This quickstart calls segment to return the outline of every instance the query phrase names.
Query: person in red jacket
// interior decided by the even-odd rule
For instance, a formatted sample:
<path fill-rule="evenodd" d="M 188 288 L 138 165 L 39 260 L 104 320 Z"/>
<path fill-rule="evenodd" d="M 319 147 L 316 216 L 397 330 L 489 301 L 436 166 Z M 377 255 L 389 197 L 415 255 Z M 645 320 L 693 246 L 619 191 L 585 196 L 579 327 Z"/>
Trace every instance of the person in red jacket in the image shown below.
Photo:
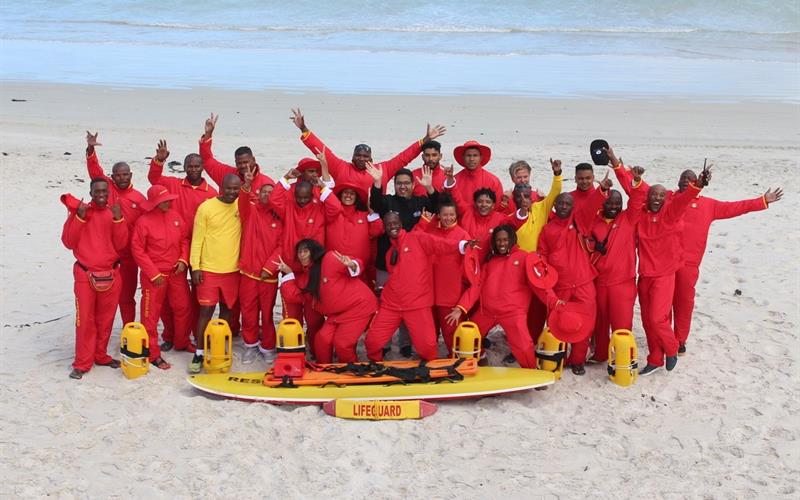
<path fill-rule="evenodd" d="M 142 299 L 140 315 L 142 323 L 150 338 L 149 347 L 151 364 L 161 369 L 169 369 L 170 365 L 161 356 L 158 340 L 157 326 L 163 304 L 169 296 L 174 324 L 174 341 L 177 349 L 187 349 L 189 344 L 189 333 L 191 329 L 191 296 L 185 276 L 189 260 L 189 228 L 178 212 L 171 207 L 172 201 L 177 199 L 177 195 L 171 193 L 163 186 L 157 184 L 150 187 L 144 213 L 137 221 L 131 242 L 132 252 L 141 272 Z"/>
<path fill-rule="evenodd" d="M 341 211 L 341 205 L 336 196 L 332 196 L 332 190 L 328 188 L 320 181 L 320 198 L 314 198 L 311 184 L 302 180 L 297 182 L 293 200 L 289 200 L 290 180 L 299 177 L 299 172 L 293 168 L 281 179 L 270 196 L 270 204 L 284 222 L 284 229 L 281 243 L 283 250 L 295 248 L 299 241 L 305 239 L 313 239 L 324 245 L 326 219 Z M 306 322 L 308 340 L 312 343 L 314 334 L 322 327 L 323 317 L 315 312 L 308 301 L 301 304 L 284 301 L 284 316 Z M 290 268 L 299 271 L 303 268 L 294 252 L 287 252 L 286 261 Z"/>
<path fill-rule="evenodd" d="M 366 163 L 373 163 L 371 148 L 365 144 L 359 144 L 355 146 L 351 162 L 347 162 L 337 156 L 312 132 L 306 126 L 304 116 L 299 109 L 292 109 L 293 116 L 290 118 L 302 133 L 301 140 L 314 155 L 325 153 L 330 173 L 336 183 L 347 183 L 358 187 L 368 192 L 373 182 L 372 178 L 366 170 Z M 420 140 L 416 141 L 403 151 L 391 159 L 375 164 L 383 173 L 382 189 L 384 193 L 388 182 L 398 170 L 406 166 L 420 154 L 422 145 L 443 135 L 446 131 L 445 127 L 438 125 L 432 128 L 428 125 L 425 137 Z"/>
<path fill-rule="evenodd" d="M 481 263 L 480 278 L 476 284 L 467 289 L 445 320 L 454 327 L 477 303 L 476 311 L 469 318 L 476 323 L 483 338 L 494 326 L 500 325 L 505 333 L 511 352 L 522 368 L 536 368 L 535 346 L 527 322 L 528 309 L 533 293 L 527 280 L 525 264 L 528 253 L 522 250 L 516 245 L 517 238 L 515 228 L 507 223 L 494 228 L 491 234 L 490 252 Z"/>
<path fill-rule="evenodd" d="M 727 219 L 753 212 L 767 209 L 770 204 L 780 200 L 784 194 L 780 188 L 774 191 L 770 189 L 763 195 L 753 199 L 729 202 L 698 196 L 692 201 L 683 216 L 683 230 L 681 239 L 683 246 L 683 266 L 676 271 L 675 288 L 672 306 L 675 335 L 679 344 L 679 354 L 686 353 L 686 342 L 689 334 L 696 292 L 695 288 L 699 275 L 699 269 L 706 247 L 711 224 L 716 220 Z M 678 185 L 678 193 L 686 191 L 690 184 L 697 182 L 697 175 L 691 170 L 686 170 L 681 174 Z"/>
<path fill-rule="evenodd" d="M 596 301 L 596 294 L 594 282 L 597 272 L 591 264 L 585 238 L 589 233 L 591 222 L 606 199 L 606 193 L 612 185 L 607 173 L 599 188 L 579 209 L 575 209 L 571 194 L 562 192 L 556 199 L 555 206 L 556 217 L 545 225 L 539 237 L 537 250 L 558 273 L 558 280 L 553 290 L 558 299 L 567 302 L 577 302 L 593 313 L 581 333 L 579 341 L 573 342 L 567 363 L 572 367 L 572 372 L 577 375 L 585 375 L 584 366 L 595 321 Z"/>
<path fill-rule="evenodd" d="M 281 279 L 281 292 L 288 300 L 296 302 L 311 302 L 313 308 L 321 315 L 325 315 L 325 324 L 313 337 L 313 351 L 318 363 L 332 363 L 334 349 L 339 363 L 348 363 L 357 361 L 356 348 L 359 338 L 366 329 L 378 308 L 377 300 L 371 289 L 358 276 L 363 271 L 364 263 L 359 259 L 353 259 L 335 251 L 326 251 L 320 243 L 312 239 L 303 239 L 296 246 L 297 260 L 302 263 L 303 270 L 295 274 L 284 262 L 280 261 L 281 270 L 285 273 Z"/>
<path fill-rule="evenodd" d="M 639 278 L 638 289 L 642 320 L 647 338 L 648 348 L 647 365 L 640 371 L 640 375 L 650 375 L 666 364 L 666 368 L 669 372 L 676 366 L 679 345 L 671 325 L 671 308 L 674 295 L 676 272 L 683 266 L 683 250 L 681 240 L 683 216 L 692 201 L 710 181 L 711 173 L 709 169 L 703 171 L 697 183 L 689 184 L 686 190 L 668 198 L 667 190 L 662 185 L 655 185 L 648 188 L 647 201 L 636 227 L 639 260 L 638 269 Z"/>
<path fill-rule="evenodd" d="M 503 198 L 502 184 L 496 176 L 484 168 L 489 162 L 491 158 L 491 149 L 487 146 L 481 144 L 474 140 L 470 140 L 455 148 L 453 154 L 455 159 L 464 169 L 455 175 L 456 185 L 453 189 L 457 190 L 462 200 L 471 200 L 475 192 L 484 187 L 494 192 L 494 204 Z"/>
<path fill-rule="evenodd" d="M 432 140 L 421 145 L 422 153 L 423 166 L 412 170 L 412 174 L 414 181 L 413 195 L 418 196 L 427 196 L 427 189 L 419 182 L 423 175 L 423 168 L 427 167 L 431 172 L 434 191 L 443 192 L 443 185 L 446 177 L 443 166 L 441 166 L 440 162 L 442 158 L 440 143 Z"/>
<path fill-rule="evenodd" d="M 234 153 L 235 167 L 227 165 L 215 159 L 212 152 L 212 138 L 219 115 L 212 114 L 205 122 L 204 132 L 199 142 L 199 152 L 203 162 L 204 169 L 215 183 L 220 187 L 226 174 L 235 174 L 239 176 L 241 182 L 244 183 L 245 174 L 250 170 L 255 169 L 255 177 L 252 184 L 252 189 L 258 189 L 265 184 L 275 184 L 271 178 L 262 172 L 251 149 L 247 146 L 242 146 L 236 149 Z"/>
<path fill-rule="evenodd" d="M 457 325 L 446 322 L 446 318 L 457 304 L 462 294 L 468 287 L 468 282 L 463 270 L 464 258 L 461 254 L 444 254 L 433 256 L 434 316 L 437 333 L 440 330 L 449 354 L 452 353 L 453 336 Z M 424 215 L 413 231 L 423 231 L 443 239 L 455 242 L 472 239 L 469 233 L 458 225 L 456 203 L 447 195 L 440 197 L 438 213 L 430 219 Z"/>
<path fill-rule="evenodd" d="M 61 240 L 65 247 L 73 252 L 77 262 L 73 265 L 74 289 L 76 301 L 76 330 L 75 357 L 70 378 L 79 379 L 92 368 L 93 364 L 118 368 L 120 363 L 107 354 L 107 349 L 122 285 L 117 272 L 121 253 L 129 244 L 128 228 L 119 202 L 108 209 L 109 183 L 103 178 L 94 178 L 90 185 L 91 202 L 86 204 L 68 195 L 62 196 L 62 201 L 67 206 L 69 214 L 62 231 Z"/>
<path fill-rule="evenodd" d="M 101 178 L 105 179 L 109 187 L 109 197 L 108 201 L 111 206 L 119 203 L 128 228 L 128 235 L 132 235 L 135 223 L 141 212 L 141 205 L 145 200 L 144 195 L 133 187 L 131 170 L 128 164 L 124 162 L 117 162 L 112 167 L 112 176 L 106 176 L 96 154 L 96 147 L 101 145 L 98 141 L 98 133 L 92 134 L 88 130 L 86 138 L 87 144 L 86 153 L 88 174 L 91 179 Z M 136 303 L 135 296 L 138 283 L 138 269 L 130 250 L 130 241 L 120 253 L 120 264 L 118 272 L 121 283 L 119 310 L 123 324 L 135 321 L 136 311 Z"/>
<path fill-rule="evenodd" d="M 365 345 L 369 359 L 373 361 L 381 361 L 383 357 L 383 348 L 403 321 L 407 326 L 413 347 L 423 360 L 430 360 L 438 357 L 438 345 L 431 308 L 434 302 L 434 290 L 432 280 L 432 255 L 445 255 L 463 253 L 467 244 L 474 246 L 477 242 L 473 240 L 469 241 L 454 242 L 440 238 L 424 232 L 407 232 L 403 230 L 399 215 L 389 211 L 383 218 L 385 230 L 392 246 L 387 254 L 387 267 L 390 274 L 381 294 L 381 301 L 378 313 L 372 323 L 365 339 Z"/>
<path fill-rule="evenodd" d="M 190 241 L 195 215 L 198 208 L 204 201 L 217 196 L 217 190 L 203 178 L 203 162 L 199 154 L 195 153 L 187 154 L 184 159 L 183 168 L 186 175 L 182 178 L 171 176 L 163 175 L 163 168 L 170 154 L 166 140 L 162 139 L 158 143 L 156 152 L 150 164 L 148 176 L 150 183 L 164 186 L 170 193 L 178 196 L 173 203 L 173 209 L 176 210 L 188 227 Z M 168 296 L 162 305 L 162 315 L 161 319 L 164 327 L 160 349 L 165 352 L 174 348 L 174 319 Z M 190 303 L 190 327 L 193 332 L 196 326 L 199 309 L 197 301 L 195 288 L 192 284 L 191 289 L 192 297 Z M 185 348 L 190 352 L 194 352 L 195 346 L 190 344 Z"/>
<path fill-rule="evenodd" d="M 646 190 L 642 188 L 640 182 L 643 169 L 635 167 L 634 179 L 637 186 L 633 191 L 626 210 L 622 210 L 623 203 L 621 194 L 616 190 L 610 190 L 601 212 L 596 215 L 591 225 L 590 238 L 593 244 L 592 262 L 599 275 L 596 280 L 597 312 L 593 338 L 595 350 L 590 362 L 605 362 L 608 358 L 609 333 L 621 329 L 632 330 L 634 306 L 636 295 L 636 252 L 635 229 L 642 212 Z"/>
<path fill-rule="evenodd" d="M 480 258 L 482 259 L 491 251 L 490 241 L 492 232 L 495 227 L 509 222 L 510 217 L 496 210 L 497 192 L 490 187 L 480 187 L 465 196 L 465 191 L 459 183 L 463 181 L 463 177 L 459 181 L 459 175 L 454 175 L 452 165 L 445 169 L 446 179 L 444 185 L 445 192 L 450 194 L 458 209 L 459 219 L 459 225 L 469 233 L 471 237 L 479 241 L 478 246 L 480 250 Z"/>
<path fill-rule="evenodd" d="M 276 340 L 273 314 L 278 288 L 278 266 L 274 263 L 280 259 L 282 244 L 283 222 L 270 204 L 270 196 L 274 188 L 272 184 L 264 184 L 251 195 L 244 194 L 251 192 L 255 171 L 252 169 L 245 174 L 245 182 L 242 189 L 243 193 L 238 200 L 240 217 L 242 222 L 242 231 L 239 266 L 242 276 L 240 280 L 239 295 L 242 319 L 242 333 L 245 349 L 242 359 L 243 364 L 252 363 L 260 354 L 268 363 L 274 361 L 276 354 Z M 259 329 L 261 340 L 259 344 Z"/>
<path fill-rule="evenodd" d="M 583 204 L 591 198 L 596 188 L 594 185 L 595 178 L 592 164 L 586 163 L 578 163 L 575 168 L 575 175 L 576 189 L 569 193 L 572 197 L 575 210 L 579 210 Z"/>

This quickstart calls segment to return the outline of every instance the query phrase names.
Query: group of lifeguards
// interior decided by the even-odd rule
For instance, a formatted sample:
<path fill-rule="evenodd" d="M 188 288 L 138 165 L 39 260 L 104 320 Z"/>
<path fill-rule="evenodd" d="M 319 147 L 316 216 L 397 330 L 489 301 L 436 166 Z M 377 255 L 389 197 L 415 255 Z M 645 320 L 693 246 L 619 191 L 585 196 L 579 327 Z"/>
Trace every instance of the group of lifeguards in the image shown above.
<path fill-rule="evenodd" d="M 512 353 L 503 361 L 536 368 L 535 342 L 546 324 L 555 336 L 571 345 L 567 362 L 577 376 L 585 373 L 584 363 L 606 361 L 610 331 L 633 328 L 634 304 L 638 295 L 649 353 L 642 375 L 673 368 L 686 348 L 699 270 L 712 221 L 764 209 L 783 197 L 780 188 L 748 201 L 723 202 L 699 195 L 711 178 L 711 168 L 681 173 L 676 192 L 642 181 L 643 167 L 627 168 L 607 144 L 592 152 L 594 164 L 610 166 L 628 199 L 626 209 L 608 174 L 596 183 L 592 164 L 582 162 L 575 167 L 576 190 L 562 193 L 562 162 L 551 159 L 552 183 L 546 196 L 530 187 L 531 165 L 517 160 L 508 169 L 514 189 L 504 192 L 501 181 L 484 167 L 491 161 L 490 147 L 471 140 L 455 148 L 453 154 L 462 171 L 440 165 L 442 126 L 428 127 L 425 136 L 386 162 L 373 163 L 371 147 L 357 144 L 350 162 L 338 157 L 309 129 L 299 108 L 290 117 L 314 158 L 303 158 L 276 183 L 262 171 L 248 146 L 234 151 L 235 167 L 222 164 L 212 155 L 212 139 L 218 116 L 207 118 L 198 153 L 185 156 L 183 179 L 162 174 L 169 153 L 166 141 L 160 140 L 149 167 L 147 197 L 133 187 L 130 165 L 120 162 L 106 176 L 96 154 L 98 134 L 87 133 L 87 167 L 91 179 L 89 204 L 68 194 L 61 197 L 69 212 L 61 240 L 75 255 L 76 353 L 70 377 L 79 379 L 95 365 L 120 367 L 106 351 L 118 307 L 124 324 L 136 320 L 136 288 L 141 285 L 140 320 L 148 332 L 150 363 L 163 370 L 171 367 L 161 354 L 172 349 L 194 352 L 188 371 L 201 372 L 204 352 L 203 332 L 216 310 L 243 337 L 243 364 L 276 357 L 273 311 L 280 293 L 283 316 L 304 321 L 311 355 L 319 363 L 357 361 L 356 347 L 363 334 L 368 359 L 382 361 L 397 331 L 400 355 L 428 360 L 439 357 L 439 333 L 450 352 L 457 324 L 468 319 L 476 323 L 484 337 L 497 324 L 503 329 Z M 421 155 L 423 165 L 413 171 L 404 167 Z M 205 171 L 218 189 L 202 178 Z M 164 325 L 159 344 L 158 320 Z M 391 180 L 395 194 L 385 192 Z"/>

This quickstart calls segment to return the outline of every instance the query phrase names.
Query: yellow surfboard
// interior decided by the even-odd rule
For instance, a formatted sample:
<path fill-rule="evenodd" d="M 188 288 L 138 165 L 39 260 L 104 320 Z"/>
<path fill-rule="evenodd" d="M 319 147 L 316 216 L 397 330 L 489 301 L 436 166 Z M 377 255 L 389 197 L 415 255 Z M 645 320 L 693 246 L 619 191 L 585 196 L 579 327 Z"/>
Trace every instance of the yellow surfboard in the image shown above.
<path fill-rule="evenodd" d="M 278 387 L 268 387 L 263 385 L 264 372 L 191 375 L 187 379 L 190 384 L 201 391 L 215 395 L 249 401 L 256 401 L 280 404 L 320 404 L 337 399 L 370 400 L 411 400 L 418 399 L 427 401 L 453 399 L 473 398 L 528 390 L 554 384 L 554 374 L 546 371 L 517 368 L 493 367 L 481 367 L 475 375 L 466 376 L 462 381 L 454 382 L 398 384 L 394 385 L 373 384 L 338 386 L 299 386 L 294 388 Z"/>

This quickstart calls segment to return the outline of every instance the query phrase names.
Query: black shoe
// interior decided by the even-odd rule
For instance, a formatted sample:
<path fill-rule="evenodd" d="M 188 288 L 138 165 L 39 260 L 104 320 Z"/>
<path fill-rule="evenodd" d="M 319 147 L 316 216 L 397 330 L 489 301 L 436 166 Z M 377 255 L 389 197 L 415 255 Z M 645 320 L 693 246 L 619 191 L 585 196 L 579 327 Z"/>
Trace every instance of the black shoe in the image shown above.
<path fill-rule="evenodd" d="M 391 350 L 391 348 L 389 347 L 384 347 L 382 350 L 382 357 L 383 355 L 384 359 Z"/>
<path fill-rule="evenodd" d="M 684 344 L 680 344 L 679 347 L 678 351 L 678 355 L 684 355 L 686 352 L 686 345 Z"/>
<path fill-rule="evenodd" d="M 408 345 L 409 346 L 402 346 L 400 349 L 400 353 L 403 357 L 407 358 L 411 358 L 412 354 L 412 346 Z"/>
<path fill-rule="evenodd" d="M 485 356 L 480 357 L 478 361 L 478 366 L 488 366 L 488 357 L 484 355 Z"/>
<path fill-rule="evenodd" d="M 512 353 L 509 353 L 508 355 L 503 358 L 503 363 L 508 364 L 512 364 L 516 362 L 516 359 Z"/>
<path fill-rule="evenodd" d="M 646 366 L 639 371 L 639 375 L 642 376 L 647 376 L 661 369 L 663 367 L 647 364 Z"/>
<path fill-rule="evenodd" d="M 487 349 L 491 347 L 492 343 L 492 341 L 487 337 L 486 337 L 482 339 L 482 344 L 484 349 Z"/>
<path fill-rule="evenodd" d="M 161 343 L 160 348 L 161 351 L 167 352 L 173 349 L 174 345 L 173 343 L 169 341 L 164 341 L 166 342 Z"/>
<path fill-rule="evenodd" d="M 98 366 L 105 366 L 114 369 L 119 369 L 121 365 L 120 361 L 116 360 L 117 359 L 113 359 L 107 363 L 103 364 L 99 364 Z"/>
<path fill-rule="evenodd" d="M 83 376 L 85 372 L 81 370 L 74 368 L 69 375 L 69 378 L 78 380 L 82 379 Z"/>
<path fill-rule="evenodd" d="M 665 366 L 667 371 L 672 371 L 675 367 L 677 363 L 678 359 L 678 358 L 677 354 L 676 356 L 667 356 L 666 359 Z"/>
<path fill-rule="evenodd" d="M 585 370 L 584 365 L 573 365 L 571 368 L 572 373 L 576 375 L 580 376 L 584 375 L 586 371 Z"/>

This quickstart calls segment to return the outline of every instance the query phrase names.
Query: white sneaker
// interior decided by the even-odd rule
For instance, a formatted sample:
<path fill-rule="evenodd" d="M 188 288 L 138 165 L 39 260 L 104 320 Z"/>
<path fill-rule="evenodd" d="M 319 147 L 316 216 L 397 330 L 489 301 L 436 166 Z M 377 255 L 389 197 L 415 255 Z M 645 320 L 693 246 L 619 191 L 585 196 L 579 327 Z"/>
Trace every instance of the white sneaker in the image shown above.
<path fill-rule="evenodd" d="M 258 357 L 260 353 L 258 346 L 254 346 L 250 347 L 246 347 L 242 356 L 242 364 L 250 364 L 254 362 Z"/>
<path fill-rule="evenodd" d="M 274 363 L 275 359 L 276 359 L 277 353 L 276 349 L 266 350 L 268 349 L 259 348 L 262 355 L 266 363 L 270 364 Z"/>

